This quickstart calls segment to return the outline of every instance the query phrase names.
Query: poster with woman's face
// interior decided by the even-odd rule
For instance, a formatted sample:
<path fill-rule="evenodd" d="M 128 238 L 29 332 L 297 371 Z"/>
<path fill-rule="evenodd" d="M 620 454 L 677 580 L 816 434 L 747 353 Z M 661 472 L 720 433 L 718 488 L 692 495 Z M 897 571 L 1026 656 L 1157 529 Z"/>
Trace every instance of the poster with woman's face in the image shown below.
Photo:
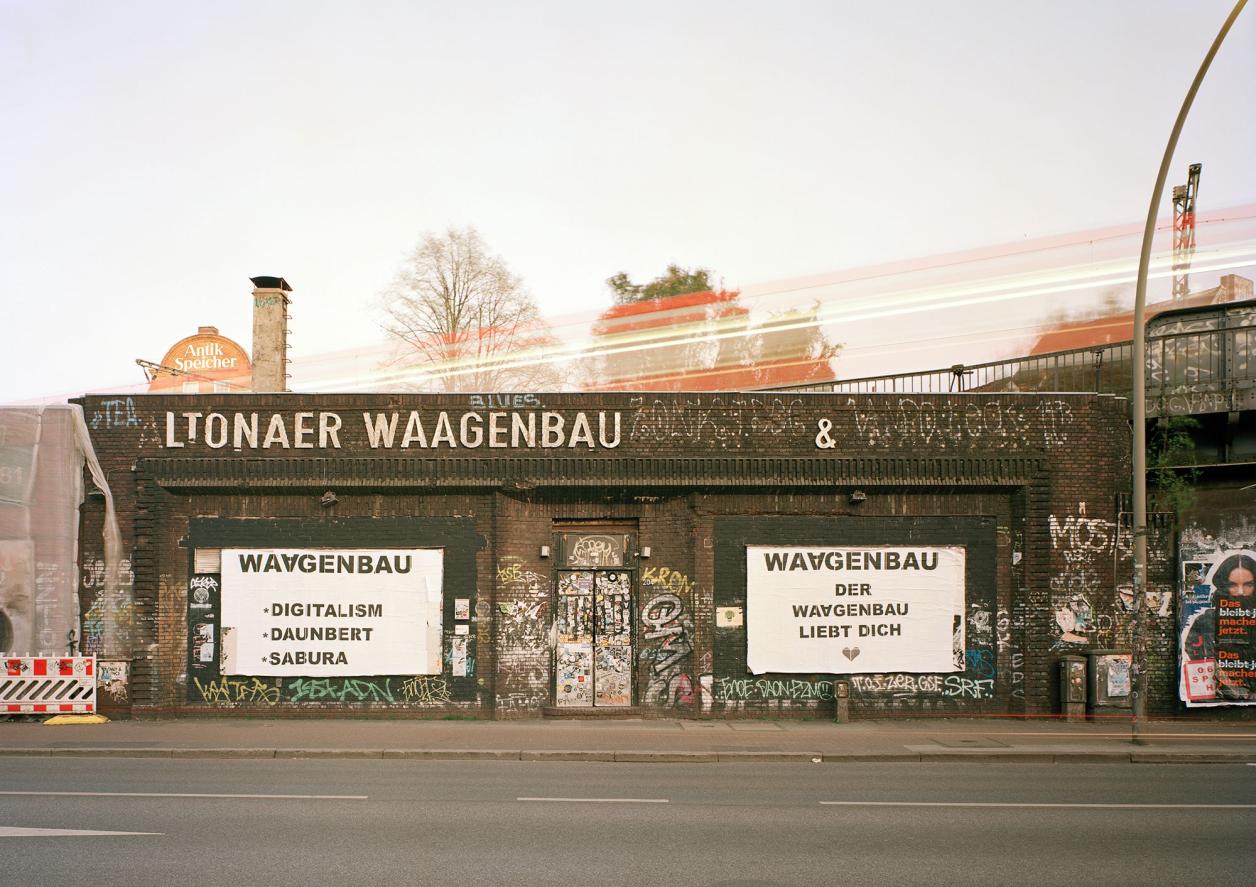
<path fill-rule="evenodd" d="M 1182 602 L 1180 622 L 1181 696 L 1188 705 L 1256 704 L 1256 550 L 1243 549 L 1218 552 L 1209 560 L 1195 559 L 1182 563 Z"/>

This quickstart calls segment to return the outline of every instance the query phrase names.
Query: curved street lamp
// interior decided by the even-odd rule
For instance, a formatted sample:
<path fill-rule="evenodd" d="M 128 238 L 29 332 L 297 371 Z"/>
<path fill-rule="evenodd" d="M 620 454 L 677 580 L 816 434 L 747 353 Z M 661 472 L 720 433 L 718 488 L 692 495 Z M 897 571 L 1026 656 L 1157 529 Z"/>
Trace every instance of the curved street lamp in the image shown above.
<path fill-rule="evenodd" d="M 1238 0 L 1219 32 L 1203 61 L 1185 98 L 1167 144 L 1151 199 L 1141 247 L 1137 279 L 1131 359 L 1138 362 L 1132 373 L 1133 427 L 1133 520 L 1134 560 L 1133 584 L 1135 619 L 1133 642 L 1133 669 L 1131 739 L 1135 745 L 1143 745 L 1146 714 L 1146 657 L 1145 653 L 1146 609 L 1145 597 L 1147 554 L 1145 352 L 1145 308 L 1148 273 L 1153 236 L 1170 164 L 1187 115 L 1204 77 L 1228 32 L 1246 4 L 1246 0 Z"/>

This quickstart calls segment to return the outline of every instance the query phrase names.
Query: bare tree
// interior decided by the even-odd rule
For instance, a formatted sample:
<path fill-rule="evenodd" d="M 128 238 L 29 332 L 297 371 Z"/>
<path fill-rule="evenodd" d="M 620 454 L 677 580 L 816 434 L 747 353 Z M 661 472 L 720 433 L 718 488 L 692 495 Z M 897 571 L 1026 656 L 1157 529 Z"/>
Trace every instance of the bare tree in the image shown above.
<path fill-rule="evenodd" d="M 441 235 L 426 233 L 404 262 L 382 299 L 383 329 L 410 348 L 394 362 L 415 370 L 404 386 L 417 390 L 493 392 L 528 390 L 555 390 L 562 378 L 545 357 L 545 349 L 556 341 L 541 318 L 535 301 L 501 258 L 492 254 L 475 228 L 451 228 Z"/>

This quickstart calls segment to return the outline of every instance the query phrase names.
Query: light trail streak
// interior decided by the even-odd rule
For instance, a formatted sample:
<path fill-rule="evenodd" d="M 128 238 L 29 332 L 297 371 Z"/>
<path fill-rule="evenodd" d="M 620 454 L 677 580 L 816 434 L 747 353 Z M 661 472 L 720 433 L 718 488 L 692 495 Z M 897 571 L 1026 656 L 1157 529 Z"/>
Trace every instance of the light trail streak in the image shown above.
<path fill-rule="evenodd" d="M 337 378 L 312 380 L 302 386 L 328 392 L 355 390 L 362 385 L 419 384 L 425 381 L 456 379 L 481 373 L 520 369 L 538 365 L 634 354 L 759 336 L 765 332 L 783 332 L 907 316 L 945 309 L 982 306 L 1066 294 L 1135 282 L 1136 264 L 1131 258 L 1007 276 L 968 284 L 926 287 L 889 294 L 867 294 L 841 304 L 821 303 L 815 310 L 795 309 L 793 313 L 802 318 L 794 322 L 772 320 L 769 326 L 751 324 L 745 314 L 731 319 L 712 319 L 664 328 L 598 337 L 596 342 L 565 337 L 557 347 L 527 348 L 487 360 L 455 360 L 437 363 L 408 363 L 394 369 Z M 1256 241 L 1249 241 L 1198 252 L 1190 270 L 1194 274 L 1229 271 L 1256 266 Z M 1164 253 L 1154 260 L 1153 280 L 1173 277 L 1172 256 Z"/>

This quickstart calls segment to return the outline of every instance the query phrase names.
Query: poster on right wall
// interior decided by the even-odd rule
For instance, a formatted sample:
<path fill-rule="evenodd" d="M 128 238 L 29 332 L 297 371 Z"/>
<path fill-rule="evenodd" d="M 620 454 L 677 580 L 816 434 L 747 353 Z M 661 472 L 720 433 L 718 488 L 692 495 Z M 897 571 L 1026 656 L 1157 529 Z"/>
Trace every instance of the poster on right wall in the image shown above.
<path fill-rule="evenodd" d="M 1218 544 L 1208 537 L 1189 531 L 1183 535 L 1180 547 L 1180 594 L 1178 648 L 1180 667 L 1179 681 L 1180 697 L 1188 707 L 1256 704 L 1256 551 L 1251 548 L 1231 548 Z"/>

